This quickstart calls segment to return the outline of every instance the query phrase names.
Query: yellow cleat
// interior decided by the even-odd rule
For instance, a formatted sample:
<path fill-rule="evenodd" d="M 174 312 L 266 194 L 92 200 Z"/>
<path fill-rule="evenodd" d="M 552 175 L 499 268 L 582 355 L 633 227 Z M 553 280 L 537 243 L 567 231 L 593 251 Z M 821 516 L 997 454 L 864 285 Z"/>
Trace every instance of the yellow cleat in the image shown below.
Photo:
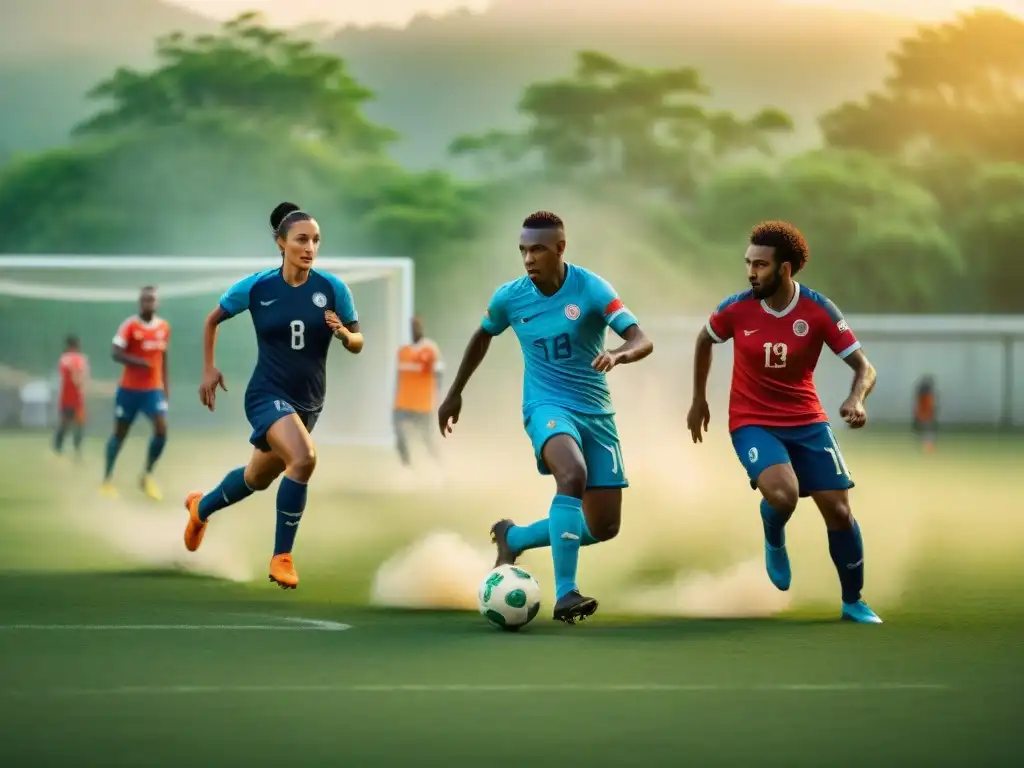
<path fill-rule="evenodd" d="M 189 515 L 184 534 L 184 541 L 186 549 L 193 552 L 198 549 L 203 539 L 208 522 L 201 521 L 198 513 L 200 501 L 204 495 L 200 492 L 190 492 L 186 498 L 184 503 Z"/>
<path fill-rule="evenodd" d="M 140 487 L 146 496 L 151 499 L 158 502 L 163 500 L 163 495 L 161 490 L 155 483 L 150 475 L 146 474 L 140 478 Z"/>
<path fill-rule="evenodd" d="M 119 496 L 118 490 L 111 481 L 104 481 L 99 489 L 100 496 L 109 499 L 117 499 Z"/>
<path fill-rule="evenodd" d="M 299 579 L 293 563 L 292 557 L 290 553 L 282 553 L 273 557 L 270 563 L 269 579 L 283 589 L 294 589 L 298 586 Z"/>

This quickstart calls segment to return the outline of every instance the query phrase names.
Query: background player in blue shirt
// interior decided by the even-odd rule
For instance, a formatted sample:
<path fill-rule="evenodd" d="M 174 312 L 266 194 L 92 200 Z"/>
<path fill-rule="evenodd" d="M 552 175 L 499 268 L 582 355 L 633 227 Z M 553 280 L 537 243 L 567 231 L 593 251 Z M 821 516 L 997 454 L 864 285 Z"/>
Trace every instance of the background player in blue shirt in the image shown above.
<path fill-rule="evenodd" d="M 617 365 L 637 361 L 651 354 L 653 346 L 608 282 L 588 270 L 564 262 L 566 239 L 563 221 L 551 212 L 537 212 L 524 220 L 519 246 L 527 274 L 496 289 L 479 329 L 472 336 L 450 389 L 437 414 L 442 435 L 450 433 L 460 414 L 464 387 L 485 356 L 492 338 L 511 326 L 519 341 L 524 358 L 523 423 L 532 442 L 539 472 L 555 476 L 556 492 L 548 517 L 527 526 L 516 526 L 510 519 L 497 522 L 490 531 L 498 550 L 497 564 L 513 563 L 523 550 L 551 545 L 556 585 L 555 619 L 571 623 L 595 613 L 598 601 L 580 594 L 576 582 L 579 547 L 615 537 L 620 526 L 622 489 L 628 486 L 605 374 Z M 611 327 L 626 343 L 614 350 L 604 349 L 605 327 Z"/>
<path fill-rule="evenodd" d="M 310 436 L 323 405 L 326 387 L 326 359 L 332 339 L 337 337 L 349 352 L 358 353 L 364 344 L 350 290 L 337 276 L 312 269 L 320 243 L 320 230 L 315 220 L 292 203 L 282 203 L 270 215 L 271 228 L 283 258 L 281 267 L 252 274 L 229 288 L 207 319 L 204 332 L 204 377 L 199 391 L 200 401 L 213 412 L 218 386 L 226 391 L 225 380 L 213 361 L 218 324 L 248 309 L 257 337 L 258 359 L 245 394 L 245 413 L 253 429 L 250 440 L 255 449 L 247 466 L 234 469 L 209 494 L 190 493 L 185 502 L 189 517 L 184 536 L 186 548 L 193 552 L 200 546 L 210 514 L 265 489 L 284 472 L 277 495 L 277 519 L 274 554 L 270 566 L 269 578 L 283 588 L 296 588 L 298 581 L 291 554 L 296 532 L 306 504 L 308 482 L 316 465 L 316 452 Z"/>

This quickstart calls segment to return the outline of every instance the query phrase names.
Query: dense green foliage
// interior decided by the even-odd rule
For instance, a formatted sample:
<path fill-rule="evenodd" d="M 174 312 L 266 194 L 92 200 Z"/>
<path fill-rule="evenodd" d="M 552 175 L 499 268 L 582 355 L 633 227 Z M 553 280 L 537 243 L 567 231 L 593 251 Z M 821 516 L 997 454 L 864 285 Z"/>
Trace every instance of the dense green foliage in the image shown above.
<path fill-rule="evenodd" d="M 33 155 L 9 157 L 0 177 L 0 209 L 6 211 L 0 249 L 7 252 L 194 253 L 247 252 L 267 248 L 265 214 L 279 199 L 296 199 L 329 224 L 333 252 L 413 255 L 430 287 L 474 249 L 495 226 L 495 213 L 533 193 L 539 202 L 567 192 L 606 204 L 618 198 L 641 239 L 687 269 L 698 263 L 718 276 L 735 270 L 746 230 L 762 218 L 787 218 L 804 229 L 812 245 L 813 284 L 851 311 L 1022 311 L 1024 270 L 1012 250 L 1024 220 L 1024 95 L 1016 85 L 1024 74 L 1024 22 L 995 12 L 979 12 L 933 28 L 923 28 L 901 42 L 891 57 L 893 74 L 863 100 L 840 105 L 820 117 L 826 146 L 797 154 L 783 150 L 787 135 L 800 130 L 798 117 L 764 103 L 750 113 L 721 109 L 716 84 L 685 62 L 649 69 L 596 51 L 581 51 L 566 76 L 539 80 L 523 90 L 514 127 L 468 132 L 450 144 L 456 165 L 476 180 L 463 181 L 448 172 L 410 170 L 393 157 L 398 133 L 366 116 L 375 95 L 351 73 L 345 60 L 245 15 L 210 33 L 168 35 L 158 40 L 151 68 L 120 68 L 92 88 L 93 109 L 66 146 Z"/>

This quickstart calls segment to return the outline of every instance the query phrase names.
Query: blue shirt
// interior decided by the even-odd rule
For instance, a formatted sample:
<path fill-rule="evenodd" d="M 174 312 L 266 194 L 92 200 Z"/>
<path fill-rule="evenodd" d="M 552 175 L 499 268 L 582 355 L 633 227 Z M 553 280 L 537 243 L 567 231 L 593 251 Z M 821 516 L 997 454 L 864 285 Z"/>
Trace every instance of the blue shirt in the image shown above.
<path fill-rule="evenodd" d="M 495 337 L 511 326 L 521 345 L 524 361 L 523 405 L 524 416 L 540 404 L 558 405 L 583 414 L 614 414 L 605 374 L 591 368 L 591 363 L 604 349 L 606 326 L 620 335 L 637 322 L 608 282 L 584 268 L 568 264 L 566 278 L 559 290 L 552 296 L 542 295 L 527 275 L 505 284 L 495 291 L 482 321 L 482 329 Z"/>
<path fill-rule="evenodd" d="M 280 267 L 252 274 L 229 288 L 220 299 L 220 307 L 230 317 L 249 310 L 257 337 L 258 359 L 246 391 L 246 400 L 256 397 L 270 397 L 284 399 L 299 411 L 319 411 L 323 405 L 326 388 L 326 360 L 333 334 L 327 325 L 324 312 L 332 309 L 346 325 L 358 319 L 350 289 L 333 274 L 311 270 L 305 283 L 293 287 L 284 281 Z"/>

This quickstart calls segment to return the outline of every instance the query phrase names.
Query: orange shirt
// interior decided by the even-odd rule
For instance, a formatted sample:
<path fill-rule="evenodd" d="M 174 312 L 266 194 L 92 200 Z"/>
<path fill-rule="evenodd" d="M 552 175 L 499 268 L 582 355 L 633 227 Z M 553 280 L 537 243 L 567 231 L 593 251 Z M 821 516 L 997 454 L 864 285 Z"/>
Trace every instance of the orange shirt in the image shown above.
<path fill-rule="evenodd" d="M 67 351 L 63 353 L 59 359 L 58 366 L 61 381 L 60 390 L 60 407 L 65 408 L 80 407 L 84 401 L 83 385 L 89 370 L 87 357 L 80 352 Z"/>
<path fill-rule="evenodd" d="M 418 342 L 402 346 L 398 352 L 398 380 L 394 409 L 422 413 L 433 412 L 437 383 L 437 374 L 443 370 L 443 364 L 438 347 L 433 341 L 425 338 Z"/>
<path fill-rule="evenodd" d="M 113 339 L 113 344 L 121 348 L 126 354 L 143 359 L 149 364 L 148 368 L 126 365 L 120 383 L 121 388 L 131 390 L 164 390 L 164 355 L 170 339 L 170 325 L 163 319 L 155 316 L 147 323 L 137 316 L 131 316 L 122 323 Z"/>
<path fill-rule="evenodd" d="M 935 396 L 930 392 L 918 393 L 915 406 L 915 419 L 920 422 L 930 422 L 934 420 L 935 416 Z"/>

